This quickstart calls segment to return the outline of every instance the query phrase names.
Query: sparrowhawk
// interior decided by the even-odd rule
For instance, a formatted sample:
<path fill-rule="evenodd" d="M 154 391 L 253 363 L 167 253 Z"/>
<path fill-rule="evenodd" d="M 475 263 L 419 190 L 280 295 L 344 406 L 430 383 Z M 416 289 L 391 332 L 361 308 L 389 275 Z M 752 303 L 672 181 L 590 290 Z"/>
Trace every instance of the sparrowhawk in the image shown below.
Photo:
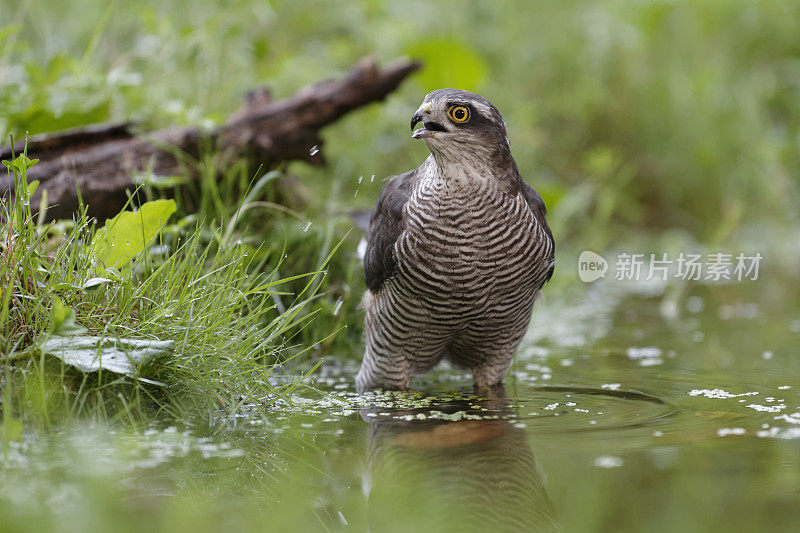
<path fill-rule="evenodd" d="M 532 307 L 542 285 L 551 278 L 554 268 L 554 240 L 545 218 L 546 209 L 540 194 L 523 180 L 511 152 L 505 124 L 499 110 L 482 96 L 462 90 L 442 89 L 429 93 L 411 119 L 411 129 L 421 121 L 424 127 L 413 131 L 412 138 L 423 139 L 432 154 L 416 169 L 390 178 L 379 195 L 370 223 L 364 262 L 367 290 L 364 296 L 366 349 L 356 385 L 360 391 L 373 388 L 408 389 L 411 374 L 428 371 L 444 358 L 471 369 L 475 389 L 490 388 L 501 383 L 530 322 Z"/>

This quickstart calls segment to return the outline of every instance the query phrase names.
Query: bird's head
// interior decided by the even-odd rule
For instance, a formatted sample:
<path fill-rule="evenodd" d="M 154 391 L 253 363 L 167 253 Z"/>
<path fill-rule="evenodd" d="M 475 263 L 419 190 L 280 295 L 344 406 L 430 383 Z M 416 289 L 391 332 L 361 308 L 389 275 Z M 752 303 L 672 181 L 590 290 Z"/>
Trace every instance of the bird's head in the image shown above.
<path fill-rule="evenodd" d="M 452 89 L 439 89 L 428 94 L 411 119 L 412 137 L 424 140 L 432 152 L 449 151 L 455 148 L 494 150 L 498 147 L 508 147 L 508 141 L 506 127 L 502 116 L 495 106 L 481 96 L 467 91 Z M 414 130 L 415 126 L 421 122 L 423 127 Z"/>

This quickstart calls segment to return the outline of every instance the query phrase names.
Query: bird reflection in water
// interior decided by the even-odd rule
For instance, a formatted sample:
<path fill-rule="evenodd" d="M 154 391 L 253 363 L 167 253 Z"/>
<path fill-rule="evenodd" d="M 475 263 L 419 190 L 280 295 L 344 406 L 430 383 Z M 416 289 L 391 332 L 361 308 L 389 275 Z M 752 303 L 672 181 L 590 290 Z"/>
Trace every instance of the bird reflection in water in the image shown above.
<path fill-rule="evenodd" d="M 492 400 L 472 399 L 444 400 L 434 408 L 404 409 L 373 408 L 361 410 L 362 417 L 371 425 L 368 432 L 369 469 L 363 487 L 368 494 L 369 523 L 375 531 L 557 531 L 553 508 L 544 488 L 542 478 L 524 430 L 513 425 L 507 418 L 512 418 L 513 412 L 504 393 L 501 389 Z M 481 419 L 451 420 L 460 417 L 459 412 L 470 418 L 480 413 Z M 430 417 L 437 410 L 450 420 Z"/>

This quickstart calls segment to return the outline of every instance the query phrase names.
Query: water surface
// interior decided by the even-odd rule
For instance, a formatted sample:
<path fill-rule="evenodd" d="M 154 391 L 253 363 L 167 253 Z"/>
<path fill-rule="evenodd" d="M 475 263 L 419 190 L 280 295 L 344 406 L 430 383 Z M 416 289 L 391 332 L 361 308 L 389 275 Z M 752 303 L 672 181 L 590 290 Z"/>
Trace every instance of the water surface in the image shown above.
<path fill-rule="evenodd" d="M 54 436 L 30 436 L 6 446 L 0 471 L 0 522 L 17 529 L 106 529 L 111 523 L 139 530 L 144 522 L 157 529 L 353 530 L 358 531 L 600 531 L 609 530 L 688 531 L 796 531 L 800 524 L 800 315 L 795 294 L 775 294 L 753 285 L 698 286 L 674 305 L 660 290 L 634 293 L 613 284 L 599 284 L 573 299 L 542 302 L 502 394 L 486 399 L 472 395 L 469 373 L 448 366 L 415 380 L 413 392 L 355 395 L 352 380 L 357 360 L 330 360 L 314 382 L 264 417 L 246 408 L 213 427 L 157 427 L 141 434 L 117 433 L 92 426 Z"/>

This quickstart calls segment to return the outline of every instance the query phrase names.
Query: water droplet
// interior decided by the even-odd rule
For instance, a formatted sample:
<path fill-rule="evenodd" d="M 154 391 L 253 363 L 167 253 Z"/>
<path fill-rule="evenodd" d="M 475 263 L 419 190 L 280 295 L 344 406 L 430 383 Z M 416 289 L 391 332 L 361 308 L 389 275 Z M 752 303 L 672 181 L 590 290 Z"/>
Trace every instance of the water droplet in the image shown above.
<path fill-rule="evenodd" d="M 593 463 L 595 467 L 606 468 L 617 468 L 623 466 L 623 460 L 619 457 L 607 455 L 602 455 L 595 458 L 594 463 Z"/>
<path fill-rule="evenodd" d="M 312 156 L 316 155 L 319 151 L 319 149 L 318 145 L 313 145 L 308 153 Z"/>
<path fill-rule="evenodd" d="M 307 232 L 309 229 L 312 223 L 309 219 L 303 227 L 302 230 L 303 232 Z"/>
<path fill-rule="evenodd" d="M 359 190 L 357 188 L 354 195 L 354 197 L 355 199 L 358 195 Z"/>
<path fill-rule="evenodd" d="M 375 174 L 372 174 L 370 180 L 370 182 L 373 182 L 375 178 Z"/>
<path fill-rule="evenodd" d="M 359 177 L 358 182 L 360 184 L 361 184 L 364 178 L 364 176 L 363 175 Z"/>
<path fill-rule="evenodd" d="M 333 315 L 337 315 L 340 310 L 343 303 L 343 299 L 339 298 L 336 302 L 333 311 Z"/>

